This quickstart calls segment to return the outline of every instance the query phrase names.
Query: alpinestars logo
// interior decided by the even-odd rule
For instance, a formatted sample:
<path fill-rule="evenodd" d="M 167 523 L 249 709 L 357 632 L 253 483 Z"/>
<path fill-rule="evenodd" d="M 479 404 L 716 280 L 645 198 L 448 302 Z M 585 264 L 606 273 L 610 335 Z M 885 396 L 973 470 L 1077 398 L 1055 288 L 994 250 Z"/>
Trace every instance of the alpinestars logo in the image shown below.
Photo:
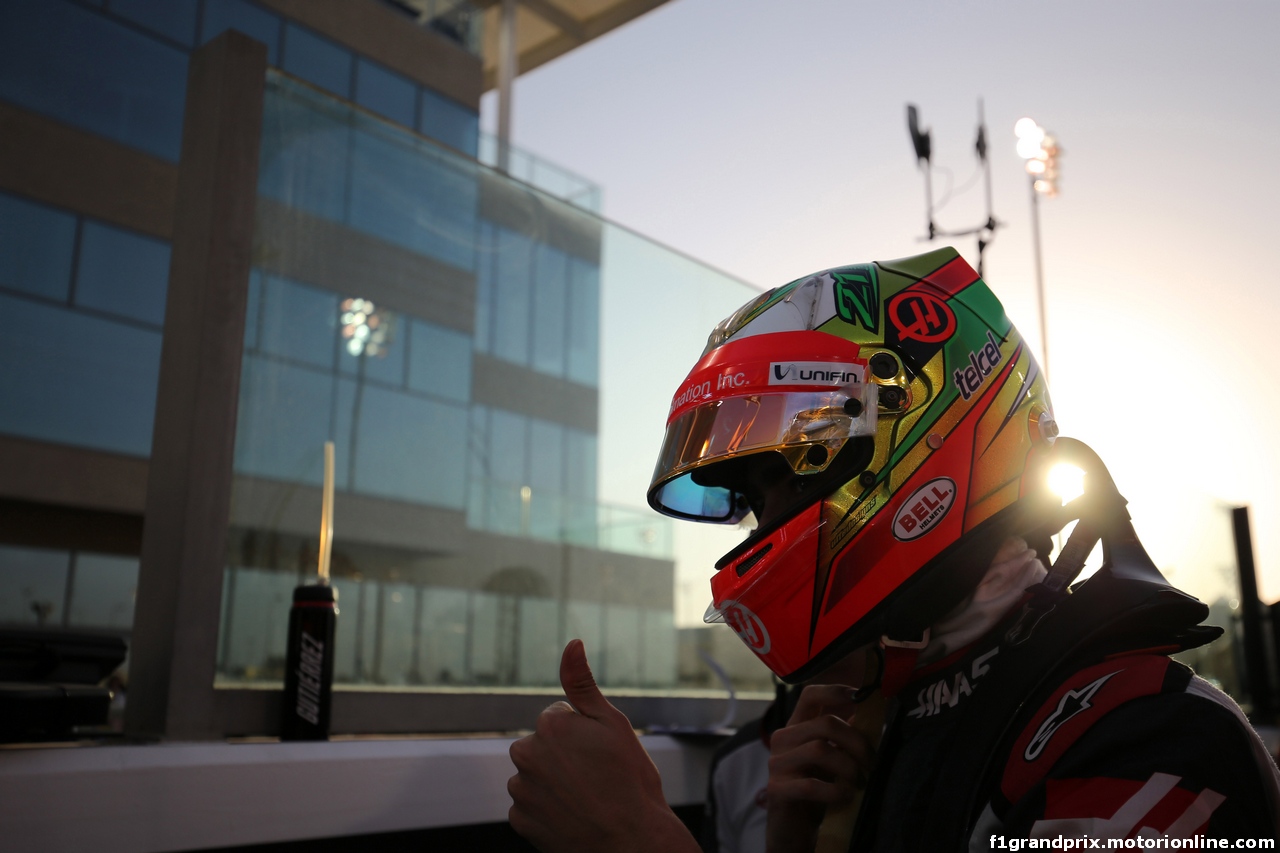
<path fill-rule="evenodd" d="M 1049 715 L 1037 730 L 1024 752 L 1024 759 L 1029 762 L 1037 759 L 1056 732 L 1068 721 L 1091 707 L 1091 699 L 1108 680 L 1119 672 L 1118 670 L 1099 678 L 1078 690 L 1068 690 L 1062 698 L 1054 712 Z"/>

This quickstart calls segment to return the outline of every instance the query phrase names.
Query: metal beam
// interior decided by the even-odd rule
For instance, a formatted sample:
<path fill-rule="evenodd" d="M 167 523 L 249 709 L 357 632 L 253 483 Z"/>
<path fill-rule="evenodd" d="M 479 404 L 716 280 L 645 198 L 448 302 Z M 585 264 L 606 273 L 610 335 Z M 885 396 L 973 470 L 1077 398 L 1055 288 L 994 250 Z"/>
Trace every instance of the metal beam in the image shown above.
<path fill-rule="evenodd" d="M 585 42 L 587 38 L 582 22 L 578 20 L 558 7 L 548 0 L 519 0 L 520 4 L 547 22 L 559 29 L 562 33 L 579 42 Z"/>
<path fill-rule="evenodd" d="M 518 72 L 516 13 L 516 0 L 502 0 L 499 13 L 497 72 L 498 80 L 498 124 L 497 133 L 498 155 L 497 169 L 505 173 L 509 172 L 510 158 L 512 104 L 514 79 Z"/>
<path fill-rule="evenodd" d="M 520 52 L 518 59 L 518 73 L 526 73 L 570 51 L 584 43 L 592 40 L 664 4 L 668 0 L 623 0 L 580 23 L 580 37 L 576 37 L 565 32 L 540 42 Z M 496 87 L 498 83 L 497 68 L 485 68 L 483 88 L 487 91 Z M 476 4 L 486 8 L 501 0 L 481 1 Z"/>

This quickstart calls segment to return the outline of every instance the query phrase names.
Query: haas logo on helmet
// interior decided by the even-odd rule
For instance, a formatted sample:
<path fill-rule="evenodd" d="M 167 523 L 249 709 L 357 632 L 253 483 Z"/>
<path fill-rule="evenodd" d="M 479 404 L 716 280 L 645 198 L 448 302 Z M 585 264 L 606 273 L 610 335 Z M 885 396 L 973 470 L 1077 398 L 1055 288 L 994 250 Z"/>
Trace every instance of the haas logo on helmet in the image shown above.
<path fill-rule="evenodd" d="M 893 536 L 900 541 L 910 541 L 922 536 L 931 530 L 946 516 L 954 502 L 956 493 L 956 485 L 952 479 L 945 477 L 938 477 L 926 483 L 910 495 L 904 502 L 894 518 L 893 527 Z"/>
<path fill-rule="evenodd" d="M 770 637 L 762 621 L 749 609 L 736 601 L 726 601 L 719 607 L 725 621 L 752 651 L 761 655 L 767 654 L 771 647 Z"/>

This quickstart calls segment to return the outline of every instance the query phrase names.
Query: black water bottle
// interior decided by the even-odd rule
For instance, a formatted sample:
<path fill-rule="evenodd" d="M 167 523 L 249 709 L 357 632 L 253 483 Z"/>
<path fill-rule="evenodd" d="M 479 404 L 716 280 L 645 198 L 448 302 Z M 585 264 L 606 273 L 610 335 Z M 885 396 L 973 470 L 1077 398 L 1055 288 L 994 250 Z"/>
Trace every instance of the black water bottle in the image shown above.
<path fill-rule="evenodd" d="M 290 612 L 281 729 L 281 740 L 327 740 L 329 733 L 334 652 L 334 641 L 337 612 L 337 591 L 328 584 L 310 584 L 295 588 Z"/>

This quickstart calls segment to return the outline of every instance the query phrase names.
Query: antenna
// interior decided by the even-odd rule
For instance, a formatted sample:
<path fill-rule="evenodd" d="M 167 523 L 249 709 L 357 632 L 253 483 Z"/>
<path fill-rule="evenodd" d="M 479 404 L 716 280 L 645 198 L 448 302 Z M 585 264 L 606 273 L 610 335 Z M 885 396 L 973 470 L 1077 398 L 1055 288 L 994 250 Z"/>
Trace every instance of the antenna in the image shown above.
<path fill-rule="evenodd" d="M 985 222 L 977 227 L 956 231 L 949 231 L 938 228 L 933 217 L 934 211 L 932 198 L 931 175 L 932 167 L 931 158 L 932 150 L 930 130 L 921 130 L 918 109 L 914 104 L 907 104 L 907 115 L 908 127 L 918 165 L 923 164 L 922 168 L 925 177 L 927 228 L 927 240 L 931 241 L 939 237 L 950 237 L 976 235 L 978 252 L 977 273 L 982 277 L 984 251 L 993 241 L 999 222 L 994 216 L 993 209 L 990 162 L 987 153 L 987 140 L 983 100 L 978 98 L 978 125 L 975 149 L 981 167 L 984 171 L 987 215 Z"/>
<path fill-rule="evenodd" d="M 931 185 L 931 141 L 930 130 L 921 131 L 919 127 L 918 111 L 916 106 L 912 104 L 907 104 L 908 127 L 919 166 L 922 162 L 925 179 L 928 239 L 933 240 L 936 235 L 935 225 L 933 219 L 933 211 Z"/>

